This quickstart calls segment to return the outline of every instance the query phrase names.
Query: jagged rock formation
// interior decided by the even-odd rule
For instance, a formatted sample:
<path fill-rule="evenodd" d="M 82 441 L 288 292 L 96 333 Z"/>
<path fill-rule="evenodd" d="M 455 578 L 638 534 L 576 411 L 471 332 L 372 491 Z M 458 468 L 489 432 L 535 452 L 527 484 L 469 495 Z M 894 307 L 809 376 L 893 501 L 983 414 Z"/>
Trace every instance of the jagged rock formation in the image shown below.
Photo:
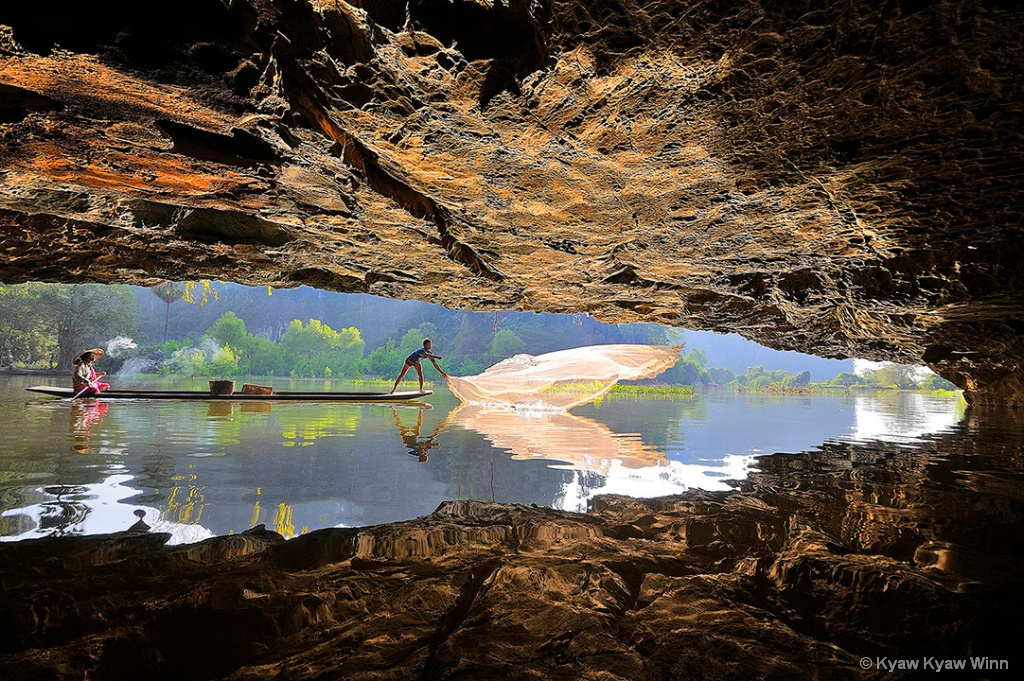
<path fill-rule="evenodd" d="M 741 491 L 644 500 L 599 496 L 587 515 L 479 501 L 444 502 L 430 517 L 369 528 L 320 530 L 288 541 L 261 528 L 192 545 L 163 547 L 167 537 L 140 530 L 105 536 L 30 540 L 0 546 L 0 677 L 10 681 L 44 678 L 303 679 L 792 679 L 923 678 L 885 673 L 876 660 L 1005 659 L 1019 646 L 1024 591 L 1019 568 L 1024 500 L 1012 470 L 1019 462 L 1024 440 L 1015 414 L 987 414 L 917 450 L 898 444 L 825 444 L 819 452 L 766 456 Z"/>
<path fill-rule="evenodd" d="M 580 0 L 189 0 L 160 3 L 105 2 L 4 3 L 0 10 L 0 280 L 148 282 L 205 278 L 428 299 L 451 307 L 589 312 L 608 321 L 642 320 L 739 333 L 768 345 L 823 355 L 924 362 L 967 389 L 973 402 L 1024 402 L 1021 259 L 1023 12 L 1015 2 L 900 0 L 888 2 L 584 2 Z"/>

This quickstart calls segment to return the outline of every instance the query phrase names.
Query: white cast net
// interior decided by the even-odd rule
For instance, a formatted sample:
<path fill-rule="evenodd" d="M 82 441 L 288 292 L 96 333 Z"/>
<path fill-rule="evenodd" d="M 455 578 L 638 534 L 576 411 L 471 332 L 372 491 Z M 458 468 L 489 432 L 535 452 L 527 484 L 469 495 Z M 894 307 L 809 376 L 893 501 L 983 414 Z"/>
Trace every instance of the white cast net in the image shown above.
<path fill-rule="evenodd" d="M 463 377 L 449 376 L 448 384 L 455 395 L 464 402 L 478 404 L 497 404 L 519 407 L 566 409 L 589 402 L 608 392 L 618 381 L 652 378 L 673 366 L 678 359 L 680 346 L 612 344 L 579 347 L 535 356 L 521 354 L 499 362 L 478 375 Z"/>

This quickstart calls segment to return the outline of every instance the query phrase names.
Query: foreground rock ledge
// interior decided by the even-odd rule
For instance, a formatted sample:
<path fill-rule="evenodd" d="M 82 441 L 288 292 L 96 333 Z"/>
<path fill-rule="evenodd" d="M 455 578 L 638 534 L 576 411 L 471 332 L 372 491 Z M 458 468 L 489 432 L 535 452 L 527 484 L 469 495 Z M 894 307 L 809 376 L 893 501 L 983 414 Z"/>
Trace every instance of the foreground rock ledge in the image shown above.
<path fill-rule="evenodd" d="M 972 650 L 1010 650 L 996 623 L 1019 597 L 996 593 L 940 563 L 964 552 L 931 536 L 908 548 L 907 517 L 873 514 L 852 497 L 844 535 L 818 500 L 762 491 L 758 497 L 745 492 L 688 495 L 642 501 L 599 496 L 588 515 L 481 501 L 447 501 L 427 518 L 369 528 L 320 530 L 289 541 L 262 528 L 179 547 L 164 547 L 167 536 L 133 532 L 94 537 L 45 539 L 0 545 L 0 675 L 5 679 L 65 678 L 284 679 L 651 679 L 862 678 L 860 656 L 965 657 Z M 955 525 L 965 508 L 938 511 L 935 527 Z M 790 456 L 776 473 L 788 480 L 807 460 Z"/>

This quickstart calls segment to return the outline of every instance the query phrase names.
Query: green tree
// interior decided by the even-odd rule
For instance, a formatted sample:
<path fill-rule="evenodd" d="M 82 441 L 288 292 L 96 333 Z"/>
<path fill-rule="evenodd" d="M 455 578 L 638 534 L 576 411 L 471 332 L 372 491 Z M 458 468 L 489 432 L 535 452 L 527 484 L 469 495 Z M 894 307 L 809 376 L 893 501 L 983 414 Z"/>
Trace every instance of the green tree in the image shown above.
<path fill-rule="evenodd" d="M 854 373 L 850 372 L 841 372 L 827 381 L 827 384 L 832 385 L 842 385 L 848 387 L 854 385 L 865 385 L 869 383 L 869 380 Z"/>
<path fill-rule="evenodd" d="M 490 353 L 495 362 L 521 353 L 525 351 L 525 343 L 513 330 L 506 328 L 502 328 L 497 331 L 494 336 L 491 343 Z"/>
<path fill-rule="evenodd" d="M 6 286 L 0 283 L 0 365 L 15 364 L 33 365 L 48 360 L 57 354 L 56 338 L 48 334 L 43 318 L 36 312 L 40 305 L 38 300 L 41 289 L 27 285 Z"/>
<path fill-rule="evenodd" d="M 288 366 L 285 373 L 308 377 L 324 377 L 329 367 L 331 376 L 343 376 L 352 377 L 360 375 L 362 371 L 362 362 L 365 345 L 357 328 L 351 326 L 338 332 L 316 319 L 312 319 L 305 325 L 299 320 L 293 320 L 283 335 L 279 344 L 282 356 Z"/>
<path fill-rule="evenodd" d="M 801 387 L 809 385 L 811 376 L 810 371 L 805 371 L 801 373 L 788 376 L 782 381 L 783 385 L 790 387 Z"/>
<path fill-rule="evenodd" d="M 231 348 L 240 369 L 251 375 L 268 374 L 274 373 L 275 355 L 275 344 L 265 338 L 248 333 L 244 321 L 233 312 L 223 313 L 207 331 L 205 335 L 222 346 L 227 346 Z"/>
<path fill-rule="evenodd" d="M 881 367 L 872 372 L 868 372 L 880 386 L 893 386 L 900 389 L 912 389 L 917 387 L 917 379 L 916 375 L 919 370 L 916 366 L 889 363 L 884 363 Z"/>
<path fill-rule="evenodd" d="M 222 345 L 232 345 L 237 346 L 244 342 L 245 337 L 249 335 L 246 330 L 245 322 L 237 316 L 234 312 L 229 311 L 220 316 L 211 327 L 207 330 L 205 335 L 216 341 Z"/>
<path fill-rule="evenodd" d="M 736 377 L 735 383 L 750 389 L 760 389 L 774 384 L 785 385 L 786 381 L 790 379 L 789 375 L 783 370 L 768 370 L 760 365 L 748 367 L 743 374 Z"/>
<path fill-rule="evenodd" d="M 367 369 L 372 374 L 381 377 L 386 377 L 399 372 L 403 363 L 404 356 L 400 348 L 396 346 L 395 342 L 392 338 L 386 344 L 375 349 L 371 352 L 367 359 Z"/>
<path fill-rule="evenodd" d="M 691 352 L 687 356 L 680 358 L 674 366 L 659 377 L 660 380 L 675 385 L 700 385 L 712 382 L 710 375 L 702 366 L 691 357 L 695 353 Z M 700 360 L 700 354 L 695 357 Z M 706 354 L 703 359 L 706 361 Z"/>
<path fill-rule="evenodd" d="M 423 339 L 426 338 L 420 328 L 416 327 L 408 330 L 403 336 L 400 342 L 399 350 L 406 355 L 423 346 Z"/>
<path fill-rule="evenodd" d="M 482 363 L 476 359 L 472 358 L 464 358 L 458 366 L 458 375 L 465 376 L 472 376 L 483 372 L 487 367 Z"/>
<path fill-rule="evenodd" d="M 707 370 L 710 382 L 710 383 L 720 385 L 725 385 L 735 380 L 735 374 L 731 369 L 720 367 L 714 367 Z"/>
<path fill-rule="evenodd" d="M 136 306 L 134 295 L 127 286 L 88 285 L 54 285 L 28 284 L 41 287 L 37 300 L 38 304 L 33 311 L 48 334 L 56 338 L 57 347 L 56 368 L 69 370 L 75 357 L 83 350 L 91 346 L 101 346 L 114 336 L 133 336 L 137 329 Z"/>
<path fill-rule="evenodd" d="M 709 360 L 708 356 L 705 350 L 699 348 L 695 348 L 690 350 L 685 357 L 689 361 L 702 369 L 706 368 Z"/>
<path fill-rule="evenodd" d="M 946 390 L 950 391 L 958 389 L 956 385 L 950 381 L 942 377 L 935 373 L 928 373 L 920 382 L 920 388 L 927 390 Z"/>
<path fill-rule="evenodd" d="M 229 345 L 225 345 L 224 347 L 215 352 L 208 363 L 202 369 L 202 373 L 207 376 L 216 377 L 234 376 L 239 374 L 240 370 L 238 362 L 238 356 Z"/>

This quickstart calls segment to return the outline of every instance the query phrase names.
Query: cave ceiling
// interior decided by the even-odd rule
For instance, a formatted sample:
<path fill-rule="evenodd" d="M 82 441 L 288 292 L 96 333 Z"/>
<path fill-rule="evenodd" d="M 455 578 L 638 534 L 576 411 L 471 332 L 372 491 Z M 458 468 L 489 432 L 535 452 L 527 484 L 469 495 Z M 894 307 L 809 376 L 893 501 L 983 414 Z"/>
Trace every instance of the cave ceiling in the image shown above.
<path fill-rule="evenodd" d="M 1024 13 L 1014 2 L 762 2 L 450 0 L 189 0 L 161 3 L 103 2 L 2 3 L 0 15 L 0 280 L 150 284 L 166 280 L 209 279 L 278 287 L 299 286 L 425 300 L 456 309 L 586 312 L 608 322 L 644 321 L 741 334 L 766 345 L 822 355 L 925 363 L 965 388 L 975 402 L 1022 403 L 1024 354 L 1021 258 Z"/>

